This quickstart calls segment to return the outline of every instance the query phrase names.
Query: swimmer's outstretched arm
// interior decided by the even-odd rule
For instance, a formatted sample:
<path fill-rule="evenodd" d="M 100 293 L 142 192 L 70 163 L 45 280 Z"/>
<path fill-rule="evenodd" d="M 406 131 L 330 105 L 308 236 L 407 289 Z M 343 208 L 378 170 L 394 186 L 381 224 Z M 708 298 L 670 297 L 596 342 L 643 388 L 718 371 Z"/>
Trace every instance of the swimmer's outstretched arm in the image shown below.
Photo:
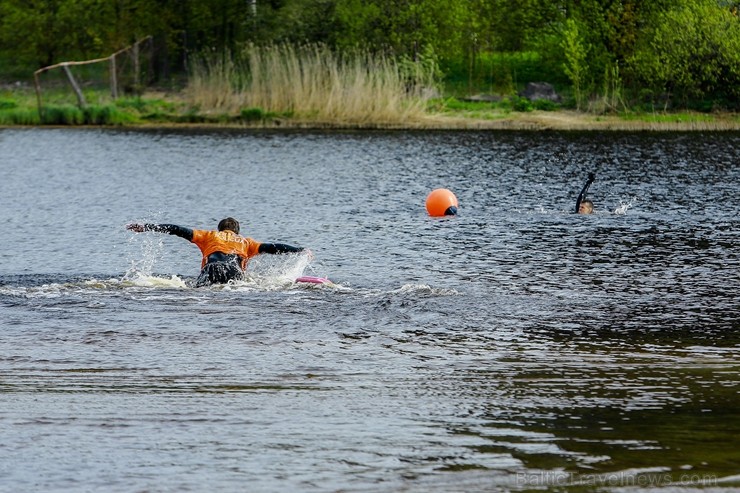
<path fill-rule="evenodd" d="M 595 177 L 593 173 L 589 173 L 588 178 L 583 188 L 578 196 L 575 207 L 575 213 L 579 213 L 580 204 L 584 199 L 589 188 Z"/>
<path fill-rule="evenodd" d="M 183 238 L 191 242 L 193 238 L 193 230 L 188 228 L 172 224 L 153 224 L 147 223 L 143 224 L 133 223 L 126 226 L 127 229 L 138 233 L 147 231 L 151 231 L 170 234 Z"/>
<path fill-rule="evenodd" d="M 297 247 L 285 244 L 279 243 L 261 243 L 259 246 L 258 251 L 261 255 L 263 253 L 270 254 L 274 254 L 295 253 L 300 252 L 305 249 L 301 247 Z"/>

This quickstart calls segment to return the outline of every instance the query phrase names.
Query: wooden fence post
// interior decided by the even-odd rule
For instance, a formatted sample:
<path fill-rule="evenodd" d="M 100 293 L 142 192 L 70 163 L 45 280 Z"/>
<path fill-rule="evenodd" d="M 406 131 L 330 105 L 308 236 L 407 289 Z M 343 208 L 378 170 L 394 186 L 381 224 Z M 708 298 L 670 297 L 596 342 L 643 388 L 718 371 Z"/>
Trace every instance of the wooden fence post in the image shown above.
<path fill-rule="evenodd" d="M 77 97 L 79 106 L 83 108 L 87 106 L 84 96 L 79 86 L 73 76 L 67 64 L 63 64 L 62 66 L 75 93 Z"/>
<path fill-rule="evenodd" d="M 111 95 L 114 100 L 118 98 L 118 86 L 117 75 L 116 58 L 116 54 L 112 54 L 110 58 L 110 77 L 111 91 Z"/>
<path fill-rule="evenodd" d="M 40 80 L 39 79 L 39 70 L 34 73 L 34 80 L 37 99 L 38 111 L 40 121 L 43 122 L 42 100 Z"/>
<path fill-rule="evenodd" d="M 140 93 L 140 82 L 139 47 L 139 42 L 137 41 L 132 48 L 134 68 L 134 90 L 136 94 Z"/>
<path fill-rule="evenodd" d="M 71 65 L 85 65 L 106 62 L 110 62 L 110 76 L 111 92 L 113 99 L 117 99 L 118 95 L 118 82 L 116 60 L 116 56 L 133 49 L 133 54 L 135 69 L 135 78 L 136 90 L 139 91 L 140 75 L 139 45 L 143 42 L 152 40 L 152 36 L 148 36 L 143 39 L 138 41 L 131 46 L 122 49 L 107 57 L 92 60 L 82 61 L 74 61 L 64 62 L 49 66 L 39 69 L 34 72 L 34 78 L 36 90 L 39 115 L 41 118 L 42 112 L 42 104 L 41 87 L 39 75 L 50 70 L 58 68 L 63 68 L 72 87 L 76 95 L 80 107 L 85 108 L 87 104 L 83 94 L 69 67 Z"/>

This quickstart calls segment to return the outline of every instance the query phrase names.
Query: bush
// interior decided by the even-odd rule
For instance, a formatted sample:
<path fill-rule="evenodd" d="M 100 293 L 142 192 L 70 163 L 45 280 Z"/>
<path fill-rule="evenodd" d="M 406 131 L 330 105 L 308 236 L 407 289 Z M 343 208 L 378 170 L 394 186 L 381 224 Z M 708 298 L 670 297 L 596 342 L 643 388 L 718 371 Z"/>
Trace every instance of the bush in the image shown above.
<path fill-rule="evenodd" d="M 6 99 L 2 98 L 4 99 L 0 99 L 0 110 L 4 110 L 16 108 L 18 106 L 16 101 L 11 99 Z"/>
<path fill-rule="evenodd" d="M 558 109 L 560 105 L 550 100 L 544 99 L 538 99 L 532 102 L 534 109 L 544 111 L 554 111 Z"/>
<path fill-rule="evenodd" d="M 517 96 L 513 96 L 511 99 L 513 111 L 524 112 L 530 112 L 534 110 L 533 103 L 529 99 Z"/>
<path fill-rule="evenodd" d="M 84 121 L 85 124 L 102 125 L 109 123 L 111 118 L 111 106 L 91 106 L 83 109 Z"/>
<path fill-rule="evenodd" d="M 734 14 L 714 0 L 697 0 L 690 2 L 680 2 L 666 11 L 655 25 L 650 26 L 639 41 L 635 53 L 628 61 L 628 71 L 637 83 L 649 87 L 657 94 L 669 94 L 683 105 L 691 106 L 691 101 L 710 99 L 733 101 L 740 99 L 740 24 Z"/>
<path fill-rule="evenodd" d="M 241 110 L 240 114 L 241 120 L 248 122 L 253 122 L 260 121 L 265 119 L 265 112 L 260 108 L 254 107 L 252 108 L 246 108 Z"/>
<path fill-rule="evenodd" d="M 7 110 L 0 110 L 0 125 L 38 125 L 40 121 L 37 109 L 19 108 L 15 109 Z"/>
<path fill-rule="evenodd" d="M 47 105 L 43 108 L 41 114 L 41 123 L 52 125 L 78 125 L 84 123 L 84 114 L 78 107 L 66 105 L 62 106 Z"/>

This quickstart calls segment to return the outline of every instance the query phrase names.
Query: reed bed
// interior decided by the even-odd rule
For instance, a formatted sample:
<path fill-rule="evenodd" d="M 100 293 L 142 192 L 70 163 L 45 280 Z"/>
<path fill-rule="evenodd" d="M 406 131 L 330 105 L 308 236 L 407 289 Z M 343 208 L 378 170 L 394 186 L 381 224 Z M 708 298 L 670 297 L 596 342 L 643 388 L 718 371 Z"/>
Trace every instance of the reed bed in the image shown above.
<path fill-rule="evenodd" d="M 434 86 L 433 70 L 424 68 L 421 64 L 403 63 L 391 57 L 357 50 L 337 54 L 324 45 L 310 45 L 298 46 L 283 44 L 266 46 L 251 45 L 235 56 L 202 56 L 195 59 L 186 92 L 187 98 L 200 112 L 237 114 L 259 108 L 265 115 L 288 116 L 295 120 L 303 120 L 341 124 L 403 124 L 426 117 L 426 101 L 424 96 L 431 93 Z"/>

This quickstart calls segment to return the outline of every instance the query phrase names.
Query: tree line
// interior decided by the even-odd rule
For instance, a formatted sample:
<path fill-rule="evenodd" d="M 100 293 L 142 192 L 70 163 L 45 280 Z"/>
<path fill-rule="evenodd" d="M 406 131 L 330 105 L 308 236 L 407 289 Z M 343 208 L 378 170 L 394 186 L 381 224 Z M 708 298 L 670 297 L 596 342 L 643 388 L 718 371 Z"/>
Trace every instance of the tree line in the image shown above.
<path fill-rule="evenodd" d="M 617 104 L 623 98 L 681 105 L 701 104 L 707 107 L 737 108 L 740 100 L 740 1 L 718 0 L 468 0 L 461 2 L 446 0 L 0 0 L 0 78 L 29 76 L 37 68 L 67 60 L 94 58 L 112 53 L 149 34 L 154 38 L 156 77 L 161 82 L 186 73 L 193 55 L 207 53 L 237 53 L 249 44 L 286 43 L 297 44 L 320 43 L 339 51 L 358 48 L 389 53 L 406 60 L 435 64 L 448 85 L 462 91 L 512 92 L 528 81 L 546 81 L 569 91 L 578 104 L 598 94 Z"/>

